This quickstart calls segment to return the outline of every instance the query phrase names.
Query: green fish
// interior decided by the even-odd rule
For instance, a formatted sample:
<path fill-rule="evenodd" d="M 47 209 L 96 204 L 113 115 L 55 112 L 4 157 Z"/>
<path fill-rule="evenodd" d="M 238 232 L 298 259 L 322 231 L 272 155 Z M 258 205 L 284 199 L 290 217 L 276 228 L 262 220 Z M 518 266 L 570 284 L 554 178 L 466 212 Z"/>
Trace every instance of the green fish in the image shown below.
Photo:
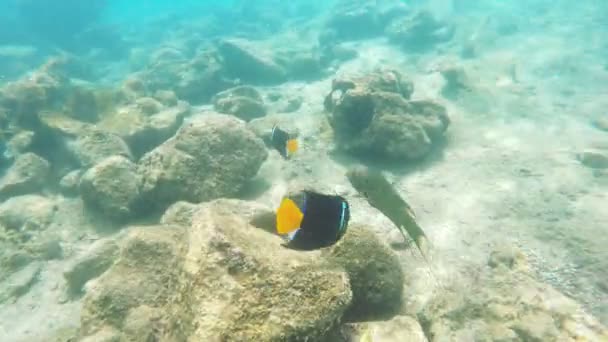
<path fill-rule="evenodd" d="M 393 222 L 407 241 L 409 236 L 414 242 L 426 260 L 428 253 L 428 240 L 422 228 L 417 224 L 413 210 L 408 204 L 397 192 L 387 179 L 379 172 L 370 170 L 362 166 L 357 166 L 348 170 L 346 175 L 352 185 L 361 195 L 365 197 L 370 205 L 377 209 Z"/>

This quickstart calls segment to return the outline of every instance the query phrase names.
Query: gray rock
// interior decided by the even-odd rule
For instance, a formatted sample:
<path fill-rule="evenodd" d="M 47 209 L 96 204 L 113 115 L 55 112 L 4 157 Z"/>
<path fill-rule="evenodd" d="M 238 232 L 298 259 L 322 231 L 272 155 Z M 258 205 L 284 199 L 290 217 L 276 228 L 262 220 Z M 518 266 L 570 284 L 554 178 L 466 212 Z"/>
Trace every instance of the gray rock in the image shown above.
<path fill-rule="evenodd" d="M 29 250 L 40 258 L 44 260 L 54 260 L 63 258 L 63 249 L 60 238 L 53 238 L 49 239 L 47 238 L 42 241 L 38 241 L 29 245 L 28 248 Z"/>
<path fill-rule="evenodd" d="M 123 340 L 130 340 L 144 335 L 148 340 L 237 341 L 296 341 L 305 336 L 312 340 L 321 340 L 337 323 L 350 302 L 351 295 L 346 274 L 315 261 L 315 253 L 302 253 L 281 247 L 282 239 L 249 225 L 237 212 L 250 211 L 248 203 L 232 200 L 217 200 L 200 206 L 193 216 L 191 228 L 178 226 L 134 227 L 125 239 L 117 261 L 96 282 L 84 299 L 81 330 L 82 337 L 95 336 L 103 329 L 115 329 Z M 159 322 L 165 322 L 164 329 L 149 329 Z"/>
<path fill-rule="evenodd" d="M 247 121 L 264 116 L 267 112 L 260 94 L 255 88 L 247 86 L 240 86 L 223 91 L 214 96 L 213 101 L 215 110 L 221 113 L 230 114 L 235 116 L 243 120 Z"/>
<path fill-rule="evenodd" d="M 231 75 L 240 79 L 241 81 L 254 84 L 275 84 L 280 83 L 286 80 L 286 71 L 276 63 L 273 56 L 267 53 L 268 49 L 264 50 L 262 46 L 257 46 L 250 42 L 242 39 L 225 39 L 219 43 L 219 51 L 223 59 L 224 67 Z"/>
<path fill-rule="evenodd" d="M 136 159 L 156 147 L 169 138 L 175 133 L 182 123 L 184 119 L 190 112 L 190 107 L 187 103 L 180 101 L 176 106 L 163 108 L 154 114 L 145 114 L 137 105 L 129 105 L 118 109 L 114 115 L 109 115 L 102 120 L 99 125 L 106 130 L 114 133 L 121 137 L 129 146 Z"/>
<path fill-rule="evenodd" d="M 86 283 L 93 279 L 98 277 L 112 265 L 118 255 L 119 247 L 115 240 L 100 240 L 91 246 L 90 249 L 76 259 L 73 263 L 64 273 L 64 277 L 66 281 L 68 295 L 72 296 L 81 294 Z"/>
<path fill-rule="evenodd" d="M 138 108 L 143 114 L 147 115 L 151 115 L 155 114 L 159 112 L 163 109 L 163 105 L 157 100 L 155 98 L 147 97 L 141 97 L 136 99 L 135 103 Z"/>
<path fill-rule="evenodd" d="M 96 130 L 88 130 L 79 135 L 75 141 L 69 143 L 68 145 L 75 157 L 79 162 L 80 166 L 85 169 L 90 167 L 111 156 L 122 156 L 129 159 L 133 158 L 129 147 L 121 137 L 116 134 L 107 131 L 94 129 Z"/>
<path fill-rule="evenodd" d="M 337 79 L 333 81 L 332 90 L 325 100 L 325 108 L 331 112 L 329 121 L 334 130 L 337 147 L 350 153 L 397 161 L 416 160 L 427 156 L 435 146 L 439 144 L 450 122 L 445 107 L 430 101 L 412 101 L 408 99 L 413 90 L 413 85 L 409 82 L 401 80 L 400 74 L 394 71 L 375 73 L 355 79 Z"/>
<path fill-rule="evenodd" d="M 81 179 L 79 188 L 82 199 L 88 206 L 99 211 L 109 218 L 119 220 L 124 220 L 130 218 L 135 214 L 140 196 L 141 179 L 137 173 L 137 166 L 124 156 L 112 156 L 103 160 L 84 173 Z"/>
<path fill-rule="evenodd" d="M 3 198 L 27 194 L 41 192 L 44 188 L 49 175 L 50 165 L 46 160 L 33 153 L 26 153 L 17 157 L 12 166 L 8 169 L 6 173 L 0 180 L 0 198 Z"/>
<path fill-rule="evenodd" d="M 387 319 L 399 313 L 402 303 L 402 294 L 404 282 L 402 268 L 396 255 L 390 249 L 377 239 L 373 233 L 363 226 L 353 226 L 348 228 L 347 232 L 344 237 L 328 250 L 327 260 L 345 269 L 349 276 L 353 297 L 352 303 L 345 315 L 344 319 L 351 322 Z"/>
<path fill-rule="evenodd" d="M 0 204 L 0 224 L 9 229 L 21 231 L 26 230 L 41 230 L 46 228 L 51 222 L 54 214 L 56 210 L 56 206 L 55 202 L 48 198 L 37 195 L 24 195 L 11 198 L 1 203 Z"/>
<path fill-rule="evenodd" d="M 163 105 L 171 107 L 174 106 L 178 105 L 178 99 L 175 93 L 171 90 L 159 90 L 154 93 L 154 98 L 161 102 Z"/>
<path fill-rule="evenodd" d="M 251 178 L 255 176 L 268 153 L 262 141 L 247 129 L 243 121 L 227 115 L 210 114 L 185 123 L 178 131 L 175 136 L 142 157 L 139 162 L 138 169 L 143 178 L 142 194 L 147 203 L 154 206 L 165 207 L 180 200 L 196 203 L 221 197 L 235 196 Z"/>
<path fill-rule="evenodd" d="M 68 172 L 68 173 L 60 179 L 59 186 L 61 191 L 64 195 L 71 196 L 78 194 L 78 188 L 80 183 L 80 179 L 83 173 L 83 171 L 79 169 Z"/>

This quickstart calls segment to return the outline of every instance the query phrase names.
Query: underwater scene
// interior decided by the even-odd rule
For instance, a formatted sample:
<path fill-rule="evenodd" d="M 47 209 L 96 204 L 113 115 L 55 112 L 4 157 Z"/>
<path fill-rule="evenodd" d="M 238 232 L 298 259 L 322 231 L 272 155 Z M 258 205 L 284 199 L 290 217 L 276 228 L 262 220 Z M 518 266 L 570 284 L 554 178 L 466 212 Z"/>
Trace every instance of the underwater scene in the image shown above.
<path fill-rule="evenodd" d="M 0 20 L 0 342 L 155 342 L 284 341 L 341 342 L 608 341 L 608 2 L 559 0 L 235 0 L 231 1 L 175 0 L 2 0 Z"/>

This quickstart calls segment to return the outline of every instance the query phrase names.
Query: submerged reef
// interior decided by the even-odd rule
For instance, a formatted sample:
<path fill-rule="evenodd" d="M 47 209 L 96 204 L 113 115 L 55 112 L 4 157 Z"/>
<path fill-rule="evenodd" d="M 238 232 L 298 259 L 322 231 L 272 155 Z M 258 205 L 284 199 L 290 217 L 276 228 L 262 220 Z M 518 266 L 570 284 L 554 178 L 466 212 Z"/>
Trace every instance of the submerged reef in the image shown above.
<path fill-rule="evenodd" d="M 597 91 L 585 93 L 606 79 L 605 58 L 590 57 L 601 37 L 589 29 L 587 47 L 570 38 L 581 29 L 562 22 L 548 5 L 529 4 L 537 12 L 502 14 L 513 5 L 458 1 L 340 0 L 331 2 L 270 0 L 222 2 L 146 2 L 145 6 L 160 7 L 157 17 L 133 10 L 134 2 L 88 1 L 9 0 L 0 32 L 0 337 L 13 341 L 317 341 L 321 342 L 550 341 L 608 341 L 608 330 L 578 304 L 552 287 L 576 298 L 605 320 L 606 287 L 601 271 L 604 242 L 594 226 L 606 220 L 603 188 L 608 182 L 608 117 Z M 277 208 L 284 197 L 310 191 L 340 197 L 339 222 L 346 231 L 333 245 L 310 251 L 293 250 L 277 232 Z M 311 201 L 289 214 L 320 223 Z M 567 121 L 566 108 L 588 121 Z M 594 141 L 576 140 L 584 132 Z M 370 168 L 352 167 L 359 160 Z M 602 23 L 600 16 L 585 18 Z"/>
<path fill-rule="evenodd" d="M 373 156 L 394 161 L 416 160 L 427 156 L 441 140 L 450 122 L 445 107 L 432 101 L 416 100 L 409 100 L 413 87 L 412 83 L 403 79 L 398 71 L 381 71 L 361 77 L 338 79 L 332 81 L 332 91 L 325 97 L 325 107 L 329 114 L 329 121 L 334 130 L 337 147 L 348 152 L 366 156 Z"/>
<path fill-rule="evenodd" d="M 122 242 L 117 259 L 108 271 L 95 280 L 95 286 L 86 294 L 80 334 L 90 340 L 97 340 L 104 336 L 129 339 L 144 336 L 149 339 L 164 340 L 179 339 L 210 340 L 302 341 L 311 339 L 321 340 L 337 328 L 346 312 L 359 313 L 369 307 L 370 313 L 382 316 L 399 308 L 403 275 L 394 255 L 362 227 L 350 230 L 340 244 L 329 250 L 327 259 L 316 253 L 302 253 L 280 247 L 281 239 L 265 230 L 274 228 L 254 226 L 261 216 L 272 216 L 272 212 L 257 204 L 235 200 L 217 200 L 196 206 L 179 204 L 168 210 L 161 226 L 134 228 Z M 377 277 L 373 270 L 385 270 L 385 277 Z"/>

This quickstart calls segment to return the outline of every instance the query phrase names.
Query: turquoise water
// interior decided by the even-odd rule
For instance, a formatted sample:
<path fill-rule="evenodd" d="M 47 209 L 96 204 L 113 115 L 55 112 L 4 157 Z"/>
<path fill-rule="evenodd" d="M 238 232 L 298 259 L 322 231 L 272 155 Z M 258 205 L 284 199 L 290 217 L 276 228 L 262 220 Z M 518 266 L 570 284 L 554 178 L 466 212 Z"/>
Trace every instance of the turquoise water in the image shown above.
<path fill-rule="evenodd" d="M 607 1 L 332 0 L 320 1 L 3 0 L 0 21 L 0 341 L 474 341 L 608 341 L 608 209 L 608 20 Z M 277 211 L 283 199 L 305 190 L 346 199 L 350 211 L 346 234 L 322 251 L 303 252 L 286 248 L 276 232 Z M 363 177 L 356 188 L 346 175 L 361 164 L 382 174 L 387 181 Z M 344 208 L 339 217 L 309 218 L 306 222 L 343 222 Z M 274 127 L 280 127 L 292 145 L 274 139 Z"/>

